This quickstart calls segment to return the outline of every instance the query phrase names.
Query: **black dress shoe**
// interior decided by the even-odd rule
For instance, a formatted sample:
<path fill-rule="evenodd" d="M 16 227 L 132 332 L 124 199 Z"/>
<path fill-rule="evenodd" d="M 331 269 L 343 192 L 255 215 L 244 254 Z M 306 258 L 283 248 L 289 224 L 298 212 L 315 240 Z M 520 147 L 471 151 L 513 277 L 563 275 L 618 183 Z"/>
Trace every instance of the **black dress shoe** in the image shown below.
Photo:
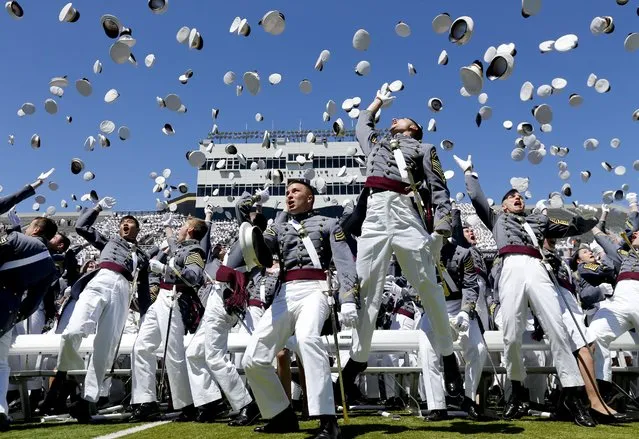
<path fill-rule="evenodd" d="M 174 420 L 177 422 L 195 422 L 199 413 L 197 408 L 193 404 L 189 404 L 181 409 L 181 414 Z"/>
<path fill-rule="evenodd" d="M 81 398 L 77 401 L 72 404 L 69 408 L 69 412 L 70 416 L 76 419 L 80 423 L 87 423 L 91 421 L 91 416 L 97 412 L 95 408 L 95 404 Z"/>
<path fill-rule="evenodd" d="M 260 412 L 255 400 L 250 403 L 242 408 L 236 418 L 228 423 L 229 426 L 246 426 L 253 425 L 260 417 Z"/>
<path fill-rule="evenodd" d="M 295 413 L 289 405 L 287 408 L 269 420 L 265 425 L 254 428 L 254 432 L 267 433 L 293 433 L 299 431 L 299 424 Z"/>
<path fill-rule="evenodd" d="M 195 417 L 195 421 L 201 423 L 210 423 L 215 421 L 221 418 L 225 415 L 227 411 L 222 399 L 218 399 L 197 408 L 197 413 Z"/>
<path fill-rule="evenodd" d="M 453 354 L 442 357 L 443 361 L 444 371 L 445 388 L 447 393 L 450 397 L 457 398 L 462 396 L 464 391 L 462 378 L 455 355 Z"/>
<path fill-rule="evenodd" d="M 344 381 L 344 387 L 345 397 L 349 405 L 358 405 L 353 402 L 364 399 L 358 387 L 355 383 L 357 376 L 367 368 L 367 362 L 359 362 L 349 359 L 344 367 L 342 371 L 342 378 Z M 340 405 L 342 402 L 339 380 L 333 384 L 335 403 Z"/>
<path fill-rule="evenodd" d="M 481 414 L 479 408 L 476 403 L 469 398 L 464 396 L 464 400 L 461 405 L 461 410 L 467 412 L 469 419 L 476 421 L 481 420 Z"/>
<path fill-rule="evenodd" d="M 590 408 L 589 412 L 593 420 L 598 424 L 613 424 L 623 422 L 626 420 L 625 414 L 615 413 L 614 414 L 610 413 L 605 413 L 599 412 Z"/>
<path fill-rule="evenodd" d="M 9 430 L 10 428 L 10 422 L 6 413 L 0 413 L 0 432 L 5 432 Z"/>
<path fill-rule="evenodd" d="M 446 409 L 439 409 L 435 410 L 432 410 L 426 415 L 424 419 L 427 421 L 431 422 L 435 422 L 439 421 L 448 420 L 449 418 L 448 414 Z"/>
<path fill-rule="evenodd" d="M 320 416 L 320 430 L 318 434 L 313 439 L 341 439 L 341 432 L 338 426 L 336 416 Z"/>
<path fill-rule="evenodd" d="M 596 423 L 592 418 L 588 410 L 583 403 L 582 399 L 583 387 L 568 387 L 564 388 L 566 395 L 564 402 L 564 407 L 572 414 L 575 424 L 586 427 L 595 427 Z"/>
<path fill-rule="evenodd" d="M 519 419 L 527 414 L 527 409 L 524 404 L 524 401 L 526 390 L 519 381 L 511 381 L 512 388 L 511 390 L 511 394 L 503 410 L 502 417 L 505 420 L 512 420 Z"/>
<path fill-rule="evenodd" d="M 152 420 L 156 420 L 160 415 L 160 410 L 159 406 L 157 402 L 149 402 L 136 405 L 129 419 L 129 422 L 144 422 Z"/>

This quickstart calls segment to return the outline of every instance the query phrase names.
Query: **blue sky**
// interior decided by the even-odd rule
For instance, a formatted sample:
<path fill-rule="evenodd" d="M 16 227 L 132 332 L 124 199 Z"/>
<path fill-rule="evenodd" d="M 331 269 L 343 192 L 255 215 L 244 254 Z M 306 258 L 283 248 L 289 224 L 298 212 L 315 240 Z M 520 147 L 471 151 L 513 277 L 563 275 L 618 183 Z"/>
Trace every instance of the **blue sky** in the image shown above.
<path fill-rule="evenodd" d="M 444 137 L 455 141 L 453 152 L 439 151 L 445 169 L 454 169 L 457 174 L 449 183 L 452 195 L 463 189 L 463 180 L 451 156 L 472 154 L 488 195 L 498 198 L 508 189 L 511 176 L 530 177 L 533 202 L 562 187 L 555 158 L 548 154 L 541 165 L 511 161 L 510 154 L 517 132 L 502 129 L 502 120 L 533 121 L 531 107 L 547 102 L 554 109 L 553 132 L 539 135 L 548 150 L 552 144 L 571 148 L 566 160 L 572 174 L 573 200 L 599 203 L 602 190 L 619 188 L 625 182 L 638 191 L 633 163 L 639 156 L 634 143 L 639 124 L 630 118 L 639 103 L 636 81 L 639 53 L 624 52 L 623 41 L 628 32 L 639 31 L 634 5 L 619 6 L 614 2 L 545 1 L 539 16 L 523 19 L 518 0 L 385 2 L 379 1 L 237 1 L 172 0 L 165 15 L 153 15 L 142 0 L 97 0 L 73 2 L 82 14 L 77 23 L 59 23 L 58 14 L 66 1 L 21 0 L 26 17 L 16 22 L 4 11 L 0 12 L 0 34 L 3 40 L 2 89 L 0 104 L 0 184 L 8 194 L 50 167 L 58 168 L 54 178 L 61 188 L 55 193 L 45 187 L 39 191 L 58 209 L 60 200 L 92 190 L 118 198 L 117 209 L 155 209 L 155 196 L 148 173 L 168 167 L 173 169 L 172 184 L 184 182 L 195 191 L 196 173 L 183 158 L 212 127 L 211 108 L 221 108 L 217 123 L 222 131 L 281 129 L 313 129 L 331 128 L 321 120 L 325 104 L 329 98 L 340 104 L 347 97 L 360 96 L 365 107 L 383 82 L 401 79 L 406 86 L 390 109 L 384 111 L 380 125 L 385 128 L 393 116 L 410 116 L 425 124 L 436 116 L 438 132 L 427 133 L 426 140 L 438 145 Z M 506 81 L 484 82 L 494 116 L 477 128 L 473 119 L 480 106 L 476 98 L 460 97 L 459 68 L 483 57 L 486 47 L 514 41 L 518 51 L 513 75 Z M 138 44 L 132 49 L 140 65 L 116 65 L 109 56 L 110 41 L 101 30 L 100 15 L 115 14 L 125 26 L 131 27 Z M 475 19 L 475 33 L 467 45 L 457 47 L 432 31 L 430 20 L 443 11 L 453 16 L 470 15 Z M 108 119 L 131 128 L 131 138 L 123 143 L 112 133 L 110 149 L 83 150 L 85 137 L 98 135 L 100 121 Z M 529 79 L 536 87 L 557 77 L 566 78 L 569 86 L 560 94 L 523 103 L 519 99 L 520 84 Z M 235 96 L 235 87 L 223 85 L 222 76 L 230 69 L 240 77 L 245 71 L 258 70 L 262 79 L 262 91 L 257 95 Z M 579 48 L 567 53 L 538 53 L 538 43 L 569 33 L 579 35 Z M 56 98 L 60 110 L 53 116 L 44 111 L 43 101 L 50 96 L 48 82 L 53 76 L 69 75 L 70 84 L 62 98 Z M 265 12 L 277 8 L 286 15 L 286 30 L 279 36 L 268 35 L 256 24 Z M 197 52 L 177 43 L 174 35 L 181 26 L 197 27 L 204 37 L 204 49 Z M 178 92 L 189 111 L 184 115 L 157 108 L 155 97 Z M 594 37 L 589 30 L 590 21 L 597 15 L 613 15 L 616 27 L 614 34 Z M 80 157 L 97 178 L 88 183 L 68 171 L 72 157 Z M 253 30 L 248 39 L 227 32 L 235 15 L 248 18 Z M 373 42 L 366 52 L 354 50 L 350 41 L 358 28 L 368 29 Z M 590 72 L 609 80 L 613 89 L 605 95 L 585 86 Z M 81 97 L 75 89 L 74 81 L 84 76 L 93 81 L 93 96 Z M 623 178 L 604 171 L 599 164 L 603 160 L 629 169 Z M 332 56 L 321 73 L 312 68 L 322 49 L 330 49 Z M 412 26 L 411 37 L 398 38 L 393 28 L 400 19 Z M 352 73 L 359 60 L 369 60 L 373 71 L 364 78 Z M 35 115 L 19 118 L 15 113 L 25 101 L 38 106 Z M 429 97 L 441 97 L 445 109 L 435 115 L 426 106 Z M 314 83 L 311 95 L 300 94 L 297 83 L 306 77 Z M 582 142 L 591 136 L 600 140 L 599 150 L 586 153 Z M 579 108 L 568 107 L 568 95 L 579 92 L 586 102 Z M 105 104 L 102 96 L 112 87 L 122 94 L 114 104 Z M 195 74 L 186 86 L 179 83 L 177 77 L 190 67 Z M 33 151 L 28 141 L 35 132 L 41 136 L 42 148 Z M 268 85 L 268 74 L 280 72 L 284 80 L 277 86 Z M 436 65 L 440 50 L 447 49 L 450 61 L 447 66 Z M 148 70 L 142 61 L 149 52 L 156 55 L 156 65 Z M 593 176 L 587 184 L 581 182 L 578 171 L 590 169 Z M 91 69 L 96 58 L 103 62 L 103 73 L 95 76 Z M 160 129 L 171 122 L 177 134 L 167 138 Z M 613 136 L 622 139 L 617 151 L 608 145 Z M 415 65 L 418 75 L 408 77 L 407 62 Z M 15 135 L 15 146 L 9 146 L 5 140 L 10 133 Z M 253 118 L 258 111 L 266 118 L 259 124 Z M 18 207 L 22 211 L 31 209 L 32 200 Z M 73 124 L 67 124 L 64 116 L 73 115 Z"/>

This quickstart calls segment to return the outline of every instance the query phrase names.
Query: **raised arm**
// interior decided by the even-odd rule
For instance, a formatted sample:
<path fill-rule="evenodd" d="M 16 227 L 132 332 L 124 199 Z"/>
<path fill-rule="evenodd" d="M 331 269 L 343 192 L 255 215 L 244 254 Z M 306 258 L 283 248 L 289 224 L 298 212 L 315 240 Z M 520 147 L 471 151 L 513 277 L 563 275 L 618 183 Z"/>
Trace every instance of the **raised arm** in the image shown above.
<path fill-rule="evenodd" d="M 618 244 L 611 238 L 604 234 L 596 234 L 594 237 L 596 242 L 603 248 L 606 255 L 612 263 L 616 271 L 620 270 L 622 262 L 622 258 L 619 252 L 622 247 Z"/>
<path fill-rule="evenodd" d="M 97 219 L 101 210 L 98 205 L 95 208 L 87 209 L 77 218 L 75 229 L 77 234 L 89 242 L 94 247 L 101 251 L 105 247 L 109 240 L 108 238 L 94 228 L 93 225 Z"/>
<path fill-rule="evenodd" d="M 474 175 L 470 172 L 465 172 L 465 184 L 467 193 L 475 210 L 477 215 L 487 228 L 492 232 L 494 225 L 496 221 L 497 215 L 491 207 L 481 187 L 477 176 Z"/>
<path fill-rule="evenodd" d="M 451 213 L 452 217 L 452 237 L 457 245 L 464 247 L 467 247 L 466 238 L 465 240 L 463 229 L 463 225 L 461 217 L 461 212 L 458 208 L 453 208 Z"/>
<path fill-rule="evenodd" d="M 468 312 L 470 316 L 475 309 L 479 294 L 479 289 L 478 276 L 474 264 L 472 256 L 469 250 L 466 250 L 463 259 L 463 267 L 464 271 L 462 289 L 462 310 Z"/>
<path fill-rule="evenodd" d="M 13 194 L 2 197 L 0 197 L 0 214 L 3 214 L 9 211 L 12 207 L 16 205 L 22 201 L 36 194 L 33 184 L 24 186 L 21 190 Z"/>
<path fill-rule="evenodd" d="M 574 216 L 571 221 L 562 220 L 549 217 L 548 220 L 548 225 L 545 236 L 548 238 L 556 238 L 554 239 L 581 235 L 591 230 L 597 225 L 598 221 L 596 218 L 591 218 L 587 219 L 580 216 Z"/>

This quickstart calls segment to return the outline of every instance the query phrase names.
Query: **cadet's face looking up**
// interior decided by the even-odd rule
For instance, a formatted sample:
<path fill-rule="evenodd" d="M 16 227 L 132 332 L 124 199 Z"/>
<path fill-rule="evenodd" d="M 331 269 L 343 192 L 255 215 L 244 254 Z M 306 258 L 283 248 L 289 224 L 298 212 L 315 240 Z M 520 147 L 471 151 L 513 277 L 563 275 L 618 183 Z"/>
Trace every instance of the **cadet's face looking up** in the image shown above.
<path fill-rule="evenodd" d="M 289 213 L 294 214 L 304 213 L 312 209 L 314 200 L 314 197 L 310 189 L 301 183 L 293 183 L 287 187 L 286 196 L 286 200 Z"/>
<path fill-rule="evenodd" d="M 132 219 L 124 219 L 120 224 L 120 236 L 124 239 L 130 241 L 134 241 L 137 236 L 139 231 L 135 223 Z"/>
<path fill-rule="evenodd" d="M 525 208 L 525 203 L 522 197 L 519 193 L 515 193 L 508 196 L 502 203 L 502 207 L 505 212 L 518 214 L 523 212 Z"/>

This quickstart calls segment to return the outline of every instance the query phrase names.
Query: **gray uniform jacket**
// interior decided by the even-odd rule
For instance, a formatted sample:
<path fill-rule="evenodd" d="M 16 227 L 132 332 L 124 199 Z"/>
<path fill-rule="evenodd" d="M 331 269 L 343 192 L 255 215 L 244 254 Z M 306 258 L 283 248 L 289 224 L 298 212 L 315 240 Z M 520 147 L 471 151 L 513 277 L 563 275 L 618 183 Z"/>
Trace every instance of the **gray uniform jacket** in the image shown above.
<path fill-rule="evenodd" d="M 34 195 L 35 191 L 31 185 L 26 185 L 19 191 L 13 194 L 2 197 L 0 197 L 0 214 L 3 214 L 9 211 L 12 207 L 16 205 L 22 201 Z"/>
<path fill-rule="evenodd" d="M 450 196 L 443 170 L 434 145 L 422 143 L 408 136 L 400 135 L 380 137 L 374 126 L 374 116 L 368 109 L 360 112 L 356 132 L 356 136 L 362 150 L 367 157 L 366 173 L 367 177 L 380 177 L 402 183 L 402 179 L 390 143 L 393 138 L 399 141 L 399 147 L 403 154 L 408 167 L 415 170 L 413 175 L 416 183 L 421 182 L 420 193 L 426 206 L 427 216 L 434 210 L 434 217 L 428 227 L 446 237 L 451 235 Z M 345 222 L 344 226 L 347 231 L 355 235 L 359 235 L 361 231 L 361 224 L 364 220 L 367 200 L 370 192 L 366 187 L 360 195 L 351 220 Z M 408 183 L 404 181 L 405 186 L 408 187 Z"/>
<path fill-rule="evenodd" d="M 609 258 L 618 274 L 617 281 L 625 279 L 630 279 L 639 280 L 639 258 L 636 252 L 628 249 L 628 247 L 624 244 L 618 244 L 609 237 L 605 235 L 598 234 L 594 236 L 598 244 L 602 247 Z"/>
<path fill-rule="evenodd" d="M 118 235 L 108 238 L 95 229 L 93 225 L 98 217 L 99 211 L 95 209 L 88 209 L 79 216 L 76 225 L 76 232 L 93 246 L 100 251 L 99 263 L 112 263 L 124 268 L 124 276 L 131 282 L 133 271 L 133 264 L 132 253 L 135 252 L 137 256 L 137 265 L 139 269 L 137 293 L 140 313 L 145 314 L 151 303 L 149 288 L 148 255 L 134 243 L 125 240 Z M 77 299 L 80 293 L 92 278 L 97 274 L 99 270 L 95 270 L 78 280 L 72 289 L 71 295 Z"/>
<path fill-rule="evenodd" d="M 596 303 L 605 300 L 605 294 L 600 286 L 603 282 L 610 284 L 614 287 L 616 283 L 616 271 L 613 263 L 607 255 L 603 257 L 601 263 L 580 263 L 577 268 L 579 279 L 577 290 L 581 300 L 582 307 L 585 309 L 592 309 Z"/>
<path fill-rule="evenodd" d="M 168 239 L 169 247 L 169 254 L 161 251 L 154 258 L 166 265 L 172 257 L 175 271 L 167 266 L 164 276 L 162 281 L 166 284 L 175 285 L 180 289 L 185 287 L 196 292 L 204 283 L 204 262 L 205 252 L 201 247 L 199 241 L 190 239 L 179 242 L 172 238 Z"/>
<path fill-rule="evenodd" d="M 246 288 L 249 295 L 249 301 L 247 305 L 261 307 L 266 310 L 271 305 L 276 294 L 279 289 L 279 280 L 278 276 L 268 274 L 262 269 L 256 266 L 249 274 L 248 282 Z M 262 299 L 261 288 L 264 287 L 264 297 Z"/>
<path fill-rule="evenodd" d="M 358 303 L 358 283 L 354 259 L 346 240 L 346 236 L 339 225 L 337 220 L 311 212 L 295 215 L 289 215 L 289 218 L 300 223 L 303 229 L 300 233 L 288 222 L 281 223 L 273 222 L 264 233 L 265 242 L 274 253 L 279 255 L 281 278 L 285 279 L 288 272 L 299 269 L 313 269 L 314 267 L 310 257 L 302 241 L 301 233 L 306 233 L 310 238 L 319 257 L 322 270 L 328 270 L 332 259 L 337 269 L 340 287 L 339 296 L 341 303 Z"/>
<path fill-rule="evenodd" d="M 448 284 L 446 300 L 462 300 L 462 310 L 468 312 L 471 316 L 475 308 L 479 293 L 479 286 L 473 260 L 470 251 L 458 245 L 448 242 L 443 245 L 441 252 L 441 261 L 455 284 L 454 286 Z M 456 293 L 453 289 L 457 289 Z M 441 279 L 442 283 L 445 280 Z"/>
<path fill-rule="evenodd" d="M 518 251 L 510 251 L 511 246 L 521 247 L 527 247 L 532 250 L 536 250 L 531 238 L 523 227 L 526 222 L 530 225 L 540 246 L 546 238 L 561 238 L 579 235 L 585 233 L 594 227 L 597 223 L 596 219 L 586 219 L 576 215 L 571 222 L 552 218 L 542 214 L 523 214 L 519 215 L 503 212 L 497 212 L 491 208 L 479 184 L 478 178 L 472 175 L 466 175 L 465 179 L 467 192 L 480 219 L 492 231 L 500 255 L 508 253 L 522 253 Z"/>
<path fill-rule="evenodd" d="M 2 298 L 2 307 L 0 307 L 0 336 L 5 334 L 19 321 L 25 319 L 37 309 L 50 287 L 58 277 L 58 270 L 49 253 L 46 241 L 42 238 L 28 236 L 14 230 L 9 235 L 0 237 L 0 266 L 12 262 L 38 255 L 46 255 L 42 259 L 23 265 L 0 271 L 0 294 Z"/>

